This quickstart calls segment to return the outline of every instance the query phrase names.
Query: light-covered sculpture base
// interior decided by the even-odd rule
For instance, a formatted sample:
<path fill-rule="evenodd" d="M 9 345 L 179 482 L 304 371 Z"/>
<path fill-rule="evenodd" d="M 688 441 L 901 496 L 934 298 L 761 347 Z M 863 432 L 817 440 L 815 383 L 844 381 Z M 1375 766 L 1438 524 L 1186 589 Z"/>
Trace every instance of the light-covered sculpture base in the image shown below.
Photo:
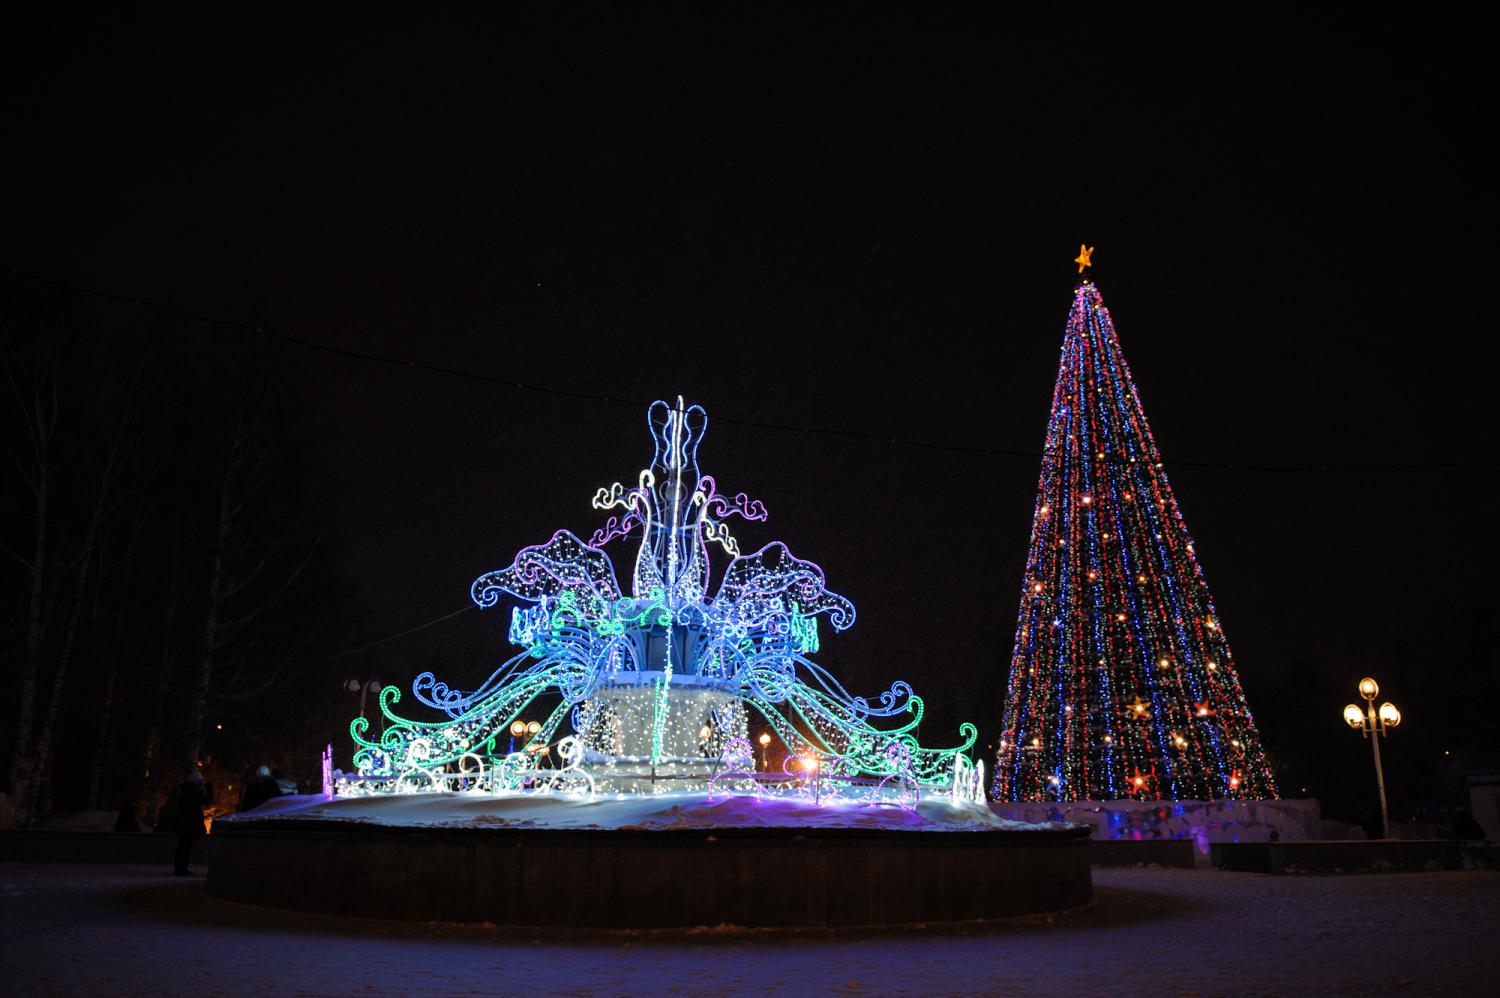
<path fill-rule="evenodd" d="M 723 767 L 724 747 L 729 740 L 747 740 L 748 718 L 741 699 L 715 684 L 684 682 L 666 685 L 662 673 L 643 672 L 630 675 L 629 681 L 601 684 L 581 707 L 582 764 L 591 772 L 596 792 L 661 793 L 685 787 L 709 785 Z"/>

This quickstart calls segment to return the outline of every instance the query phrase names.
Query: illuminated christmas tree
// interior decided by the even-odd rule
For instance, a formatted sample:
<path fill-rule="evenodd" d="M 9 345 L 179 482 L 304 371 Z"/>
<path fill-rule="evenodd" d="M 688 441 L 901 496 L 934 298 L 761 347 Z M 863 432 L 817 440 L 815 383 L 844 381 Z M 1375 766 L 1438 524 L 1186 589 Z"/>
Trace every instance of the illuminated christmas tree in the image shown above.
<path fill-rule="evenodd" d="M 1085 276 L 1073 296 L 1048 426 L 1017 625 L 993 794 L 1000 800 L 1214 799 L 1275 797 L 1273 779 L 1200 563 L 1165 472 L 1110 317 L 1096 286 Z M 1089 265 L 1090 249 L 1080 249 L 1079 272 Z"/>

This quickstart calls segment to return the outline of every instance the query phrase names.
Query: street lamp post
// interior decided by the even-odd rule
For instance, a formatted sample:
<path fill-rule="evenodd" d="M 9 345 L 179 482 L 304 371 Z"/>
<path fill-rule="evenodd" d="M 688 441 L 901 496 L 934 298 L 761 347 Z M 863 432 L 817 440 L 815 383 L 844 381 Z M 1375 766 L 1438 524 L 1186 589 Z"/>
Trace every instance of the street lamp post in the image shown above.
<path fill-rule="evenodd" d="M 1368 676 L 1359 682 L 1358 690 L 1367 703 L 1363 710 L 1355 704 L 1348 704 L 1343 711 L 1343 718 L 1352 729 L 1357 729 L 1371 742 L 1382 817 L 1382 837 L 1391 837 L 1387 803 L 1379 745 L 1380 738 L 1386 736 L 1389 729 L 1399 725 L 1402 718 L 1400 711 L 1390 702 L 1382 703 L 1377 711 L 1374 702 L 1379 692 L 1378 683 Z"/>
<path fill-rule="evenodd" d="M 366 702 L 368 694 L 372 693 L 379 694 L 383 687 L 382 683 L 377 679 L 370 679 L 363 681 L 350 678 L 345 685 L 345 689 L 350 692 L 360 694 L 360 717 L 366 716 Z"/>
<path fill-rule="evenodd" d="M 371 678 L 362 681 L 356 678 L 350 678 L 344 685 L 344 689 L 351 693 L 358 693 L 360 697 L 359 717 L 366 719 L 368 733 L 368 720 L 366 712 L 367 704 L 367 698 L 370 693 L 379 694 L 383 688 L 383 684 L 377 679 Z M 324 793 L 330 792 L 332 785 L 331 776 L 328 772 L 331 756 L 324 760 Z M 384 732 L 384 715 L 382 711 L 378 732 L 374 737 L 378 743 Z"/>
<path fill-rule="evenodd" d="M 768 747 L 772 738 L 769 733 L 762 733 L 758 739 L 759 744 L 761 748 L 761 767 L 763 771 L 768 769 Z"/>

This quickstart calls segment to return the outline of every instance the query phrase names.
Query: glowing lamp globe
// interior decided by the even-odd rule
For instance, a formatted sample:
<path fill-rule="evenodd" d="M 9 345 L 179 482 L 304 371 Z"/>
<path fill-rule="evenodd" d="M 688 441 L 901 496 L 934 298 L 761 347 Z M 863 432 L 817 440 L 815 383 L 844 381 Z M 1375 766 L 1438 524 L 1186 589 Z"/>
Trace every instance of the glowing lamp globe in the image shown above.
<path fill-rule="evenodd" d="M 1364 721 L 1364 713 L 1357 705 L 1349 704 L 1343 709 L 1343 717 L 1347 724 L 1352 728 L 1357 728 L 1361 727 Z"/>
<path fill-rule="evenodd" d="M 1360 693 L 1365 699 L 1370 700 L 1377 696 L 1379 692 L 1378 684 L 1371 678 L 1367 677 L 1360 680 L 1358 687 Z"/>
<path fill-rule="evenodd" d="M 525 734 L 526 730 L 526 722 L 518 720 L 510 724 L 510 732 L 512 736 L 519 737 Z"/>
<path fill-rule="evenodd" d="M 1391 702 L 1386 702 L 1381 705 L 1378 712 L 1378 715 L 1384 724 L 1391 727 L 1398 726 L 1401 721 L 1401 715 L 1399 710 Z"/>

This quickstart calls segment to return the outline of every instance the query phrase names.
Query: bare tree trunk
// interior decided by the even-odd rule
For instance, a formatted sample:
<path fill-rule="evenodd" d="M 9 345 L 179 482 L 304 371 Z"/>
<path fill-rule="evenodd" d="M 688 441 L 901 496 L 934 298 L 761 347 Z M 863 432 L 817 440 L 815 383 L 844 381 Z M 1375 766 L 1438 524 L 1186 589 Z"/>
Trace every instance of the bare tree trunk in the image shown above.
<path fill-rule="evenodd" d="M 18 820 L 24 823 L 30 819 L 30 803 L 29 791 L 32 768 L 32 736 L 39 675 L 46 628 L 45 599 L 47 563 L 47 509 L 48 491 L 44 466 L 40 487 L 35 490 L 37 523 L 33 559 L 31 563 L 32 585 L 29 599 L 26 648 L 22 666 L 19 713 L 13 746 L 11 777 Z"/>
<path fill-rule="evenodd" d="M 101 691 L 100 718 L 90 770 L 86 810 L 98 810 L 111 783 L 116 757 L 113 735 L 118 682 L 125 641 L 127 615 L 125 598 L 118 598 L 115 604 L 107 669 Z M 141 516 L 133 520 L 124 558 L 125 574 L 121 593 L 129 591 L 145 517 Z M 101 567 L 101 579 L 106 571 Z"/>
<path fill-rule="evenodd" d="M 112 510 L 115 493 L 124 462 L 140 437 L 128 438 L 135 407 L 136 391 L 145 368 L 144 357 L 132 381 L 100 475 L 98 488 L 89 516 L 81 549 L 77 559 L 72 598 L 60 646 L 44 717 L 37 736 L 31 769 L 29 796 L 33 804 L 33 813 L 39 813 L 50 806 L 52 763 L 58 736 L 58 723 L 72 657 L 91 581 L 99 581 L 90 568 L 105 520 Z"/>
<path fill-rule="evenodd" d="M 224 589 L 223 580 L 225 548 L 232 523 L 229 482 L 221 493 L 218 520 L 208 580 L 209 587 L 198 672 L 189 703 L 187 722 L 185 730 L 185 763 L 190 768 L 197 765 L 203 738 L 208 697 L 212 682 L 216 652 L 220 643 L 219 627 L 221 606 Z"/>
<path fill-rule="evenodd" d="M 58 466 L 51 449 L 59 411 L 55 360 L 43 349 L 24 384 L 11 364 L 5 364 L 6 379 L 21 408 L 31 452 L 25 459 L 7 446 L 6 451 L 31 492 L 34 503 L 35 526 L 31 559 L 9 551 L 28 571 L 30 577 L 25 648 L 21 669 L 17 722 L 12 746 L 10 775 L 18 820 L 24 823 L 31 819 L 32 804 L 28 792 L 32 783 L 33 735 L 37 694 L 52 594 L 56 591 L 52 583 L 48 529 L 51 483 Z"/>
<path fill-rule="evenodd" d="M 265 618 L 296 581 L 311 554 L 274 584 L 268 584 L 266 569 L 274 567 L 295 531 L 295 523 L 287 525 L 274 539 L 256 538 L 243 522 L 246 508 L 271 480 L 272 448 L 263 437 L 263 424 L 271 398 L 262 388 L 252 388 L 248 376 L 241 384 L 236 405 L 208 566 L 207 593 L 197 672 L 186 707 L 185 762 L 190 766 L 197 764 L 207 726 L 208 705 L 241 697 L 245 691 L 240 689 L 245 660 L 226 673 L 234 661 L 221 659 L 223 649 L 245 632 L 246 627 Z"/>
<path fill-rule="evenodd" d="M 52 678 L 52 684 L 36 740 L 30 771 L 30 784 L 27 795 L 32 803 L 35 816 L 44 817 L 50 806 L 51 765 L 57 724 L 84 602 L 90 579 L 89 564 L 97 534 L 97 506 L 95 516 L 91 517 L 74 583 L 73 596 Z"/>
<path fill-rule="evenodd" d="M 164 711 L 172 673 L 172 643 L 181 592 L 180 539 L 174 543 L 171 580 L 166 604 L 162 635 L 161 652 L 157 667 L 153 703 L 149 716 L 138 785 L 135 789 L 138 797 L 151 792 L 152 784 L 160 782 L 157 768 Z"/>
<path fill-rule="evenodd" d="M 249 411 L 249 388 L 246 376 L 242 374 L 232 418 L 233 429 L 222 480 L 208 571 L 208 587 L 197 674 L 188 700 L 184 733 L 184 762 L 189 768 L 197 766 L 204 735 L 207 705 L 214 678 L 217 652 L 223 643 L 224 604 L 243 584 L 226 580 L 226 556 L 239 512 L 259 483 L 256 478 L 265 456 L 259 452 L 252 454 L 261 418 L 265 411 L 264 398 L 253 416 Z"/>
<path fill-rule="evenodd" d="M 118 658 L 114 657 L 103 684 L 100 722 L 96 733 L 95 748 L 90 771 L 86 810 L 91 811 L 99 810 L 104 800 L 106 786 L 114 757 L 112 741 L 116 687 L 118 676 Z"/>

